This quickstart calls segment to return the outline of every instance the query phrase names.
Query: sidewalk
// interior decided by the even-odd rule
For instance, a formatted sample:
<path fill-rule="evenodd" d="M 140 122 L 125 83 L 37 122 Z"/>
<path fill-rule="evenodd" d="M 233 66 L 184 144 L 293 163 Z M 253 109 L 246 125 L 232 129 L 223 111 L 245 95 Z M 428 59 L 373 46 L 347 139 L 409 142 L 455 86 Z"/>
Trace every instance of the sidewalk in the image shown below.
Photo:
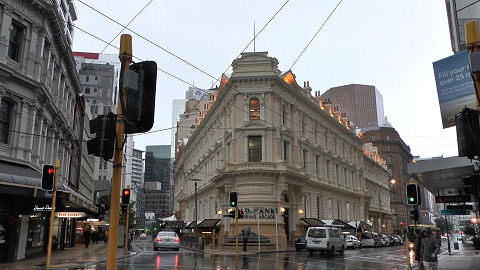
<path fill-rule="evenodd" d="M 459 249 L 454 249 L 454 245 L 452 241 L 451 246 L 451 255 L 449 255 L 448 250 L 448 246 L 446 242 L 442 242 L 442 247 L 441 254 L 439 257 L 439 269 L 457 270 L 470 269 L 480 269 L 480 250 L 475 250 L 472 242 L 467 242 L 463 243 L 459 242 Z"/>
<path fill-rule="evenodd" d="M 75 267 L 81 267 L 107 260 L 107 243 L 98 243 L 96 244 L 91 244 L 88 249 L 83 245 L 78 244 L 74 247 L 52 252 L 50 269 L 61 269 Z M 46 269 L 46 254 L 35 258 L 28 259 L 12 262 L 0 263 L 0 270 L 7 270 Z M 136 253 L 130 251 L 128 255 L 125 255 L 124 248 L 117 248 L 117 259 L 123 258 L 135 255 Z"/>

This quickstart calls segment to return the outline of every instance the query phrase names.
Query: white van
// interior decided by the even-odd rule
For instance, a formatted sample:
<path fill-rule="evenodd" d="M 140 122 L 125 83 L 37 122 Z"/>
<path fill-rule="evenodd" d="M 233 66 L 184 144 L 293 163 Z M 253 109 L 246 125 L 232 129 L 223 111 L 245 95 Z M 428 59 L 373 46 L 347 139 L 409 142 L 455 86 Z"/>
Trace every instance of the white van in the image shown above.
<path fill-rule="evenodd" d="M 321 227 L 312 227 L 308 228 L 306 236 L 306 248 L 311 255 L 315 251 L 328 251 L 330 255 L 334 255 L 334 251 L 339 251 L 342 255 L 344 253 L 346 246 L 346 241 L 342 232 L 341 228 L 338 226 L 325 226 Z"/>

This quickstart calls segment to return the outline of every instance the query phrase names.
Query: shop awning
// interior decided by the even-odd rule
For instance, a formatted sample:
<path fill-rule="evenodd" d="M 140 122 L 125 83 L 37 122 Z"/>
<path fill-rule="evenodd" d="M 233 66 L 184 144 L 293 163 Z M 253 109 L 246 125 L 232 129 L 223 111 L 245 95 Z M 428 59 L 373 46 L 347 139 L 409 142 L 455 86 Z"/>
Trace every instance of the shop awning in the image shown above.
<path fill-rule="evenodd" d="M 345 222 L 341 220 L 337 219 L 333 219 L 331 220 L 323 220 L 321 221 L 325 223 L 325 225 L 333 225 L 342 226 L 344 230 L 345 229 L 350 229 L 354 230 L 355 228 L 356 227 L 352 226 Z"/>
<path fill-rule="evenodd" d="M 325 224 L 325 223 L 318 219 L 314 218 L 301 218 L 300 220 L 307 224 L 308 226 L 313 227 L 317 227 L 324 226 Z"/>
<path fill-rule="evenodd" d="M 351 221 L 347 223 L 354 228 L 357 227 L 357 229 L 365 227 L 372 228 L 373 228 L 372 224 L 370 224 L 364 221 Z"/>
<path fill-rule="evenodd" d="M 198 229 L 201 229 L 206 230 L 216 228 L 218 223 L 222 220 L 219 219 L 205 219 L 197 225 Z"/>
<path fill-rule="evenodd" d="M 194 229 L 195 227 L 195 221 L 192 221 L 192 222 L 188 224 L 185 228 L 188 229 Z"/>
<path fill-rule="evenodd" d="M 0 194 L 6 194 L 36 198 L 51 198 L 53 192 L 47 192 L 41 189 L 41 173 L 27 166 L 6 162 L 0 161 Z M 98 212 L 97 207 L 88 199 L 76 191 L 64 184 L 59 182 L 57 185 L 57 191 L 64 191 L 64 196 L 63 196 L 65 205 L 75 208 L 85 209 L 92 212 Z"/>

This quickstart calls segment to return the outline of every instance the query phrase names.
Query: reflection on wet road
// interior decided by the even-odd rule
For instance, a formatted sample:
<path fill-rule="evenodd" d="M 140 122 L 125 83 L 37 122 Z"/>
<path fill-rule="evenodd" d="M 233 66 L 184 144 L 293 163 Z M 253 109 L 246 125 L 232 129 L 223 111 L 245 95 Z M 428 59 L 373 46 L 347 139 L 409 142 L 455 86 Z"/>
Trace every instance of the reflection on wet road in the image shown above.
<path fill-rule="evenodd" d="M 138 255 L 117 261 L 117 269 L 121 270 L 140 269 L 251 269 L 271 269 L 288 270 L 329 269 L 362 269 L 366 270 L 391 269 L 407 269 L 405 253 L 403 247 L 392 247 L 364 249 L 360 250 L 347 250 L 344 255 L 334 254 L 336 255 L 331 257 L 325 254 L 316 253 L 312 255 L 305 251 L 297 252 L 288 252 L 261 254 L 243 254 L 233 255 L 205 254 L 182 249 L 179 251 L 171 251 L 167 250 L 155 251 L 150 247 L 151 243 L 148 241 L 137 243 L 143 250 Z M 101 263 L 85 267 L 85 269 L 106 269 L 106 263 Z"/>

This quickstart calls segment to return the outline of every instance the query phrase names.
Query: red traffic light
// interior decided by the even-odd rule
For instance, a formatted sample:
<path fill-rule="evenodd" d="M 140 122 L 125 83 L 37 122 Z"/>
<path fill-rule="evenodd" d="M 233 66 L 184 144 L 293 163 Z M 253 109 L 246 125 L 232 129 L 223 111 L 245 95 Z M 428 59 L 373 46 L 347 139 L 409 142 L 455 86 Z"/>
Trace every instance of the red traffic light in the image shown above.
<path fill-rule="evenodd" d="M 49 168 L 48 171 L 47 171 L 49 175 L 55 174 L 54 173 L 54 169 L 53 168 Z"/>
<path fill-rule="evenodd" d="M 405 224 L 402 222 L 400 222 L 400 226 L 403 226 Z"/>
<path fill-rule="evenodd" d="M 124 189 L 124 192 L 123 190 L 124 195 L 128 196 L 130 194 L 130 190 L 128 189 Z"/>

